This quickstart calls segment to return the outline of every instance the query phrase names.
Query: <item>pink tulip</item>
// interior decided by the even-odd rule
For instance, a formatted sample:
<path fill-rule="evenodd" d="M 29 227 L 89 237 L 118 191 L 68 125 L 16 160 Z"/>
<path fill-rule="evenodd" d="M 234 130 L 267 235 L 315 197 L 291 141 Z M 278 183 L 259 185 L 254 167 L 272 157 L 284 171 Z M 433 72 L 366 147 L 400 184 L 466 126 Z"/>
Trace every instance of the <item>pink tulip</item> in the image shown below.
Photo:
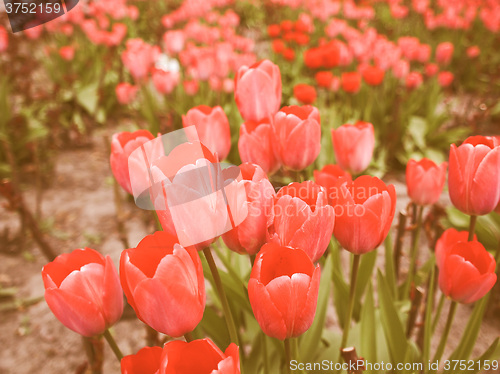
<path fill-rule="evenodd" d="M 450 150 L 448 184 L 450 197 L 453 204 L 456 208 L 465 213 L 471 215 L 482 215 L 487 214 L 494 210 L 498 204 L 500 199 L 500 146 L 495 146 L 494 139 L 492 138 L 480 136 L 474 136 L 467 139 L 463 144 L 458 147 L 452 143 Z"/>
<path fill-rule="evenodd" d="M 258 122 L 248 121 L 241 125 L 238 143 L 238 148 L 241 160 L 245 163 L 253 163 L 259 165 L 267 174 L 271 174 L 280 168 L 281 164 L 278 158 L 276 149 L 278 148 L 278 145 L 273 128 L 271 125 L 269 120 L 265 120 Z"/>
<path fill-rule="evenodd" d="M 341 126 L 337 129 L 332 131 L 332 138 L 335 155 L 338 165 L 344 170 L 348 171 L 353 174 L 358 174 L 365 170 L 369 165 L 372 158 L 375 142 L 374 130 L 372 124 L 364 121 L 358 121 L 355 125 L 347 124 Z"/>
<path fill-rule="evenodd" d="M 274 206 L 274 224 L 270 228 L 271 241 L 287 246 L 303 249 L 309 256 L 313 262 L 318 261 L 325 251 L 330 241 L 334 225 L 335 219 L 334 209 L 329 205 L 326 190 L 322 187 L 311 181 L 299 183 L 293 183 L 280 189 L 277 194 Z"/>
<path fill-rule="evenodd" d="M 272 116 L 278 112 L 280 106 L 282 90 L 281 76 L 279 67 L 268 60 L 263 60 L 249 67 L 244 66 L 239 69 L 235 79 L 235 98 L 237 106 L 244 120 L 258 122 Z"/>
<path fill-rule="evenodd" d="M 74 250 L 73 252 L 60 255 L 53 261 L 43 267 L 42 274 L 45 290 L 45 299 L 50 309 L 63 325 L 81 335 L 89 337 L 101 334 L 120 319 L 123 311 L 123 296 L 117 272 L 110 257 L 105 257 L 93 249 L 87 248 Z"/>
<path fill-rule="evenodd" d="M 192 331 L 202 319 L 205 306 L 205 289 L 203 271 L 201 261 L 194 247 L 181 247 L 176 237 L 163 231 L 159 231 L 144 238 L 136 248 L 127 249 L 122 252 L 120 260 L 120 280 L 129 303 L 135 311 L 139 319 L 154 329 L 158 331 L 173 337 L 178 337 Z"/>
<path fill-rule="evenodd" d="M 200 105 L 190 109 L 187 114 L 182 116 L 182 122 L 184 127 L 194 125 L 200 142 L 204 144 L 210 151 L 217 154 L 219 160 L 225 159 L 229 153 L 231 145 L 231 138 L 229 121 L 222 107 L 218 106 L 212 108 L 205 105 Z"/>
<path fill-rule="evenodd" d="M 426 158 L 419 161 L 416 161 L 412 159 L 408 162 L 406 170 L 406 181 L 408 194 L 412 201 L 419 205 L 431 205 L 436 203 L 440 198 L 446 179 L 447 162 L 443 162 L 438 166 L 432 161 Z"/>
<path fill-rule="evenodd" d="M 454 49 L 454 45 L 450 42 L 442 42 L 437 46 L 436 51 L 436 61 L 441 65 L 447 65 L 451 62 L 453 55 Z"/>
<path fill-rule="evenodd" d="M 168 95 L 168 94 L 172 93 L 175 88 L 180 82 L 180 76 L 179 72 L 171 71 L 164 71 L 156 68 L 152 75 L 152 80 L 156 90 L 160 93 Z"/>
<path fill-rule="evenodd" d="M 352 178 L 350 174 L 342 169 L 337 165 L 325 165 L 321 171 L 314 170 L 314 178 L 317 184 L 318 184 L 326 189 L 329 202 L 331 204 L 335 202 L 338 199 L 340 191 L 340 186 L 346 183 L 352 182 Z"/>
<path fill-rule="evenodd" d="M 241 171 L 246 192 L 247 198 L 248 215 L 243 222 L 233 229 L 222 236 L 225 243 L 230 249 L 238 253 L 247 253 L 252 255 L 257 253 L 268 238 L 268 229 L 273 222 L 273 207 L 275 195 L 274 188 L 268 179 L 264 171 L 257 165 L 249 163 L 245 163 L 239 166 Z"/>
<path fill-rule="evenodd" d="M 301 170 L 312 164 L 319 154 L 321 146 L 321 134 L 320 117 L 318 109 L 312 106 L 307 105 L 305 106 L 292 106 L 284 107 L 274 116 L 274 127 L 278 143 L 279 157 L 283 165 L 294 170 Z"/>
<path fill-rule="evenodd" d="M 3 26 L 0 25 L 0 53 L 6 51 L 6 50 L 8 46 L 9 39 L 8 38 L 8 34 L 6 30 Z"/>

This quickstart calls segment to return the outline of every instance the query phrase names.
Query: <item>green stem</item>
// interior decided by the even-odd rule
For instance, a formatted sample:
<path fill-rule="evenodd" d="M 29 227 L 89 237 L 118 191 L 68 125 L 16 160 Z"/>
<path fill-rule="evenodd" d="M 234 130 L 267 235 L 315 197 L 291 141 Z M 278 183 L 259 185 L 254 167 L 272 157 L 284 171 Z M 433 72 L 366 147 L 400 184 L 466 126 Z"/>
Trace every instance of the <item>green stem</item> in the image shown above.
<path fill-rule="evenodd" d="M 448 337 L 452 324 L 455 313 L 456 312 L 457 302 L 453 301 L 451 301 L 449 311 L 445 328 L 441 337 L 441 339 L 435 355 L 433 361 L 434 362 L 440 360 L 444 351 L 445 347 Z"/>
<path fill-rule="evenodd" d="M 286 372 L 290 374 L 291 373 L 291 369 L 290 362 L 291 362 L 293 358 L 292 357 L 291 346 L 289 337 L 284 340 L 285 356 L 285 360 Z"/>
<path fill-rule="evenodd" d="M 194 340 L 194 339 L 191 332 L 186 332 L 188 333 L 184 334 L 184 339 L 185 337 L 186 342 L 188 342 L 188 343 Z"/>
<path fill-rule="evenodd" d="M 231 341 L 239 345 L 239 341 L 238 339 L 237 332 L 234 321 L 227 299 L 219 273 L 213 257 L 211 251 L 210 247 L 205 247 L 203 251 L 211 271 L 214 281 L 223 309 L 227 326 L 229 333 Z"/>
<path fill-rule="evenodd" d="M 468 237 L 468 241 L 472 241 L 474 237 L 475 229 L 477 218 L 477 216 L 475 215 L 471 215 L 470 218 L 469 233 Z"/>
<path fill-rule="evenodd" d="M 123 356 L 123 355 L 116 342 L 112 336 L 109 331 L 109 329 L 107 329 L 103 334 L 110 347 L 118 360 L 120 363 Z"/>
<path fill-rule="evenodd" d="M 410 265 L 408 276 L 408 279 L 405 286 L 405 291 L 403 297 L 407 297 L 411 288 L 416 272 L 416 268 L 418 253 L 418 248 L 420 233 L 422 225 L 424 206 L 418 206 L 417 220 L 414 234 L 412 242 Z"/>
<path fill-rule="evenodd" d="M 268 356 L 267 351 L 267 338 L 265 334 L 261 330 L 261 342 L 263 350 L 262 350 L 264 357 L 263 356 L 264 366 L 264 374 L 268 374 L 270 373 Z"/>
<path fill-rule="evenodd" d="M 434 333 L 435 330 L 441 314 L 443 306 L 444 306 L 445 296 L 444 294 L 441 294 L 440 300 L 438 304 L 438 305 L 432 326 L 431 332 Z"/>
<path fill-rule="evenodd" d="M 344 322 L 344 327 L 341 345 L 341 349 L 345 348 L 347 343 L 350 329 L 351 321 L 354 308 L 355 296 L 355 292 L 357 279 L 357 275 L 359 267 L 361 255 L 354 254 L 353 257 L 350 286 L 349 301 L 348 310 L 346 318 Z"/>

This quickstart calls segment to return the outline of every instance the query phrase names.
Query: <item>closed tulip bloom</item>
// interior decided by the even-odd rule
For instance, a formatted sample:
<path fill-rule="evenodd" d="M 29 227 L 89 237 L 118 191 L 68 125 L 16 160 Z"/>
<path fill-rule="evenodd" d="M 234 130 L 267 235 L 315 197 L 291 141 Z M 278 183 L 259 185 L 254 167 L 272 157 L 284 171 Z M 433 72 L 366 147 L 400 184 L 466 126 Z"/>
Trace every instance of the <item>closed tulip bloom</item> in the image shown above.
<path fill-rule="evenodd" d="M 448 185 L 450 197 L 452 202 L 455 207 L 464 213 L 471 215 L 482 215 L 487 214 L 494 210 L 498 204 L 500 199 L 500 146 L 495 146 L 493 138 L 479 136 L 475 136 L 467 139 L 463 144 L 458 147 L 453 143 L 450 148 Z"/>
<path fill-rule="evenodd" d="M 130 194 L 134 193 L 133 192 L 130 179 L 129 158 L 134 150 L 135 150 L 150 140 L 154 139 L 153 135 L 147 130 L 138 130 L 134 132 L 126 132 L 116 133 L 112 135 L 110 162 L 112 173 L 117 181 L 124 190 Z M 147 170 L 144 169 L 144 178 L 146 178 Z"/>
<path fill-rule="evenodd" d="M 127 105 L 131 103 L 136 99 L 137 93 L 139 88 L 138 87 L 125 82 L 117 85 L 115 91 L 117 98 L 118 102 L 123 105 Z"/>
<path fill-rule="evenodd" d="M 451 61 L 453 55 L 454 49 L 454 45 L 450 42 L 443 42 L 438 45 L 436 49 L 436 60 L 439 64 L 444 65 L 448 65 Z"/>
<path fill-rule="evenodd" d="M 211 107 L 204 105 L 200 105 L 189 110 L 185 116 L 182 116 L 182 122 L 184 127 L 195 125 L 199 139 L 212 153 L 217 153 L 219 160 L 225 159 L 229 153 L 231 145 L 231 138 L 229 121 L 223 109 L 219 106 Z"/>
<path fill-rule="evenodd" d="M 205 306 L 205 292 L 204 277 L 201 262 L 196 250 L 192 247 L 182 247 L 175 236 L 161 231 L 145 237 L 136 248 L 127 249 L 123 251 L 120 260 L 120 279 L 126 296 L 129 303 L 135 311 L 139 319 L 157 331 L 173 337 L 178 337 L 192 331 L 202 319 Z"/>
<path fill-rule="evenodd" d="M 154 374 L 158 373 L 160 366 L 163 349 L 158 346 L 154 347 L 145 347 L 138 351 L 137 354 L 132 355 L 128 355 L 122 358 L 121 363 L 121 374 Z"/>
<path fill-rule="evenodd" d="M 385 71 L 379 67 L 375 66 L 369 66 L 364 69 L 362 74 L 363 78 L 367 84 L 374 86 L 378 86 L 379 85 L 383 82 L 385 74 Z"/>
<path fill-rule="evenodd" d="M 0 52 L 3 52 L 7 50 L 9 40 L 8 38 L 8 34 L 6 30 L 3 26 L 0 25 Z"/>
<path fill-rule="evenodd" d="M 418 161 L 412 159 L 407 163 L 406 172 L 406 181 L 408 194 L 412 201 L 418 205 L 431 205 L 436 203 L 439 199 L 443 189 L 446 179 L 447 164 L 445 161 L 439 165 L 437 165 L 432 161 L 424 157 L 422 160 Z"/>
<path fill-rule="evenodd" d="M 164 71 L 156 68 L 152 75 L 152 81 L 155 88 L 160 94 L 171 94 L 180 81 L 180 76 L 179 72 L 171 71 Z"/>
<path fill-rule="evenodd" d="M 270 229 L 271 241 L 286 246 L 303 249 L 309 256 L 313 262 L 316 262 L 324 253 L 330 241 L 335 221 L 334 209 L 329 205 L 326 190 L 317 184 L 311 181 L 307 181 L 300 183 L 293 183 L 280 189 L 277 194 L 274 206 L 274 223 Z"/>
<path fill-rule="evenodd" d="M 440 86 L 443 87 L 447 87 L 451 85 L 454 79 L 454 74 L 448 71 L 442 71 L 444 72 L 439 72 L 438 75 L 437 79 Z"/>
<path fill-rule="evenodd" d="M 320 275 L 319 264 L 315 267 L 306 253 L 301 249 L 282 246 L 273 243 L 269 243 L 264 245 L 257 256 L 253 266 L 248 287 L 249 300 L 254 314 L 263 332 L 269 336 L 282 340 L 293 337 L 298 337 L 310 328 L 315 316 L 319 287 Z"/>
<path fill-rule="evenodd" d="M 334 206 L 335 218 L 334 235 L 344 249 L 358 255 L 369 252 L 377 248 L 385 239 L 390 229 L 394 217 L 396 202 L 396 193 L 393 185 L 387 185 L 378 178 L 369 176 L 362 176 L 350 183 L 346 183 L 340 187 L 341 191 L 337 199 L 331 204 Z"/>
<path fill-rule="evenodd" d="M 159 374 L 236 374 L 240 374 L 239 347 L 232 342 L 223 353 L 210 339 L 202 339 L 188 342 L 178 340 L 169 342 L 164 346 L 162 354 Z"/>
<path fill-rule="evenodd" d="M 239 166 L 243 179 L 240 183 L 244 183 L 247 197 L 246 205 L 247 205 L 248 214 L 244 221 L 236 227 L 222 236 L 225 243 L 230 249 L 238 253 L 246 253 L 252 255 L 257 253 L 268 238 L 268 228 L 273 222 L 273 207 L 275 195 L 274 188 L 268 179 L 266 173 L 257 165 L 249 163 L 245 163 Z"/>
<path fill-rule="evenodd" d="M 342 169 L 337 165 L 326 165 L 320 171 L 314 170 L 314 178 L 317 184 L 318 184 L 325 188 L 327 192 L 329 203 L 335 202 L 339 195 L 340 191 L 340 186 L 348 182 L 352 182 L 352 178 L 350 174 Z"/>
<path fill-rule="evenodd" d="M 495 284 L 497 277 L 495 273 L 496 263 L 493 257 L 483 246 L 480 242 L 475 240 L 469 242 L 459 241 L 450 247 L 440 246 L 436 246 L 436 256 L 440 258 L 439 264 L 439 285 L 442 292 L 455 301 L 466 304 L 475 302 L 487 294 Z"/>
<path fill-rule="evenodd" d="M 317 97 L 317 93 L 315 88 L 313 86 L 306 84 L 298 84 L 294 86 L 293 90 L 294 96 L 300 103 L 305 104 L 310 104 L 314 103 Z"/>
<path fill-rule="evenodd" d="M 375 144 L 374 126 L 370 123 L 362 121 L 358 121 L 355 125 L 347 124 L 343 125 L 336 129 L 332 130 L 332 138 L 335 155 L 338 165 L 344 170 L 348 171 L 353 174 L 358 174 L 364 171 L 369 165 L 371 161 Z"/>
<path fill-rule="evenodd" d="M 312 164 L 319 154 L 321 146 L 321 130 L 319 110 L 315 107 L 307 105 L 308 106 L 290 106 L 284 107 L 274 116 L 274 127 L 278 143 L 279 157 L 282 164 L 291 169 L 296 170 L 301 170 Z"/>
<path fill-rule="evenodd" d="M 253 163 L 258 165 L 268 174 L 272 174 L 280 168 L 281 164 L 278 157 L 276 149 L 278 147 L 276 137 L 270 120 L 267 119 L 259 122 L 248 121 L 241 125 L 238 146 L 240 157 L 243 163 Z"/>
<path fill-rule="evenodd" d="M 252 121 L 257 122 L 272 116 L 278 111 L 281 103 L 282 87 L 281 76 L 279 67 L 268 60 L 263 60 L 249 67 L 244 66 L 239 69 L 235 79 L 235 100 L 241 115 L 245 121 Z"/>
<path fill-rule="evenodd" d="M 105 257 L 93 249 L 87 248 L 83 249 L 77 249 L 70 253 L 63 254 L 43 267 L 42 274 L 45 290 L 45 299 L 50 309 L 63 325 L 83 336 L 90 337 L 101 334 L 120 319 L 123 311 L 123 295 L 116 269 L 110 257 Z"/>
<path fill-rule="evenodd" d="M 348 93 L 356 93 L 360 90 L 361 86 L 361 76 L 359 72 L 346 72 L 341 74 L 341 86 L 344 91 Z"/>

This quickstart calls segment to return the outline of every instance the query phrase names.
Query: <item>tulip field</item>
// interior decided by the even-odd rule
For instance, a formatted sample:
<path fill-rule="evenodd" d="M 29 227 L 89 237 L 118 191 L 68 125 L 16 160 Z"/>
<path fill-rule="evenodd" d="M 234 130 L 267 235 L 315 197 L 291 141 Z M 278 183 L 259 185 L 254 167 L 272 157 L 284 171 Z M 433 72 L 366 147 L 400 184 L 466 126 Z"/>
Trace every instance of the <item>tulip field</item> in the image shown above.
<path fill-rule="evenodd" d="M 0 342 L 0 373 L 99 374 L 288 374 L 295 373 L 378 374 L 455 374 L 500 373 L 500 130 L 500 2 L 496 0 L 76 0 L 4 0 L 0 2 Z"/>

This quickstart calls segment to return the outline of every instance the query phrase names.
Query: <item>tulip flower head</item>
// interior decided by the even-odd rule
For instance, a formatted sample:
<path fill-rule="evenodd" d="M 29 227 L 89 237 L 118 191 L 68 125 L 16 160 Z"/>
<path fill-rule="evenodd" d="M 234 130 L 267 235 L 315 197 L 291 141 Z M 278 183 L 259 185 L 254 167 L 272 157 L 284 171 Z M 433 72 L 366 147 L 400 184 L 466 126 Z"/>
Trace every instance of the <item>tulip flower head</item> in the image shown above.
<path fill-rule="evenodd" d="M 466 236 L 464 231 L 462 234 L 447 230 L 439 240 L 436 246 L 436 255 L 439 272 L 439 285 L 442 292 L 455 301 L 466 304 L 475 302 L 484 296 L 489 292 L 496 282 L 497 277 L 495 273 L 496 263 L 492 255 L 485 249 L 481 243 L 475 240 L 469 242 L 463 240 Z"/>
<path fill-rule="evenodd" d="M 248 288 L 250 303 L 255 316 L 262 330 L 269 336 L 282 340 L 287 338 L 299 336 L 309 329 L 314 319 L 319 289 L 320 269 L 319 264 L 315 267 L 304 250 L 281 246 L 272 242 L 264 245 L 256 258 L 250 277 Z"/>
<path fill-rule="evenodd" d="M 154 347 L 145 347 L 138 351 L 136 354 L 123 357 L 121 361 L 121 374 L 157 374 L 160 367 L 161 359 L 163 348 L 156 346 Z"/>
<path fill-rule="evenodd" d="M 406 170 L 406 181 L 409 197 L 418 205 L 431 205 L 436 203 L 439 199 L 443 189 L 446 179 L 447 162 L 444 162 L 439 165 L 437 165 L 431 160 L 425 158 L 419 161 L 416 161 L 412 159 L 408 162 Z"/>
<path fill-rule="evenodd" d="M 457 147 L 454 143 L 450 146 L 449 169 L 448 184 L 450 197 L 454 206 L 465 214 L 474 215 L 482 215 L 487 214 L 494 210 L 499 203 L 500 197 L 500 146 L 496 145 L 493 138 L 480 136 L 474 136 L 466 139 L 463 144 Z"/>
<path fill-rule="evenodd" d="M 45 299 L 50 309 L 63 325 L 83 336 L 90 337 L 101 334 L 120 319 L 123 311 L 123 297 L 122 290 L 116 269 L 110 257 L 105 257 L 93 249 L 87 248 L 83 249 L 77 249 L 70 253 L 60 255 L 53 261 L 43 267 L 42 276 L 45 288 Z"/>
<path fill-rule="evenodd" d="M 145 237 L 136 248 L 131 248 L 123 251 L 120 260 L 120 279 L 126 296 L 129 303 L 135 311 L 139 319 L 156 330 L 173 337 L 178 337 L 192 331 L 202 319 L 205 306 L 205 289 L 203 272 L 200 258 L 193 247 L 182 247 L 174 235 L 161 231 Z"/>

